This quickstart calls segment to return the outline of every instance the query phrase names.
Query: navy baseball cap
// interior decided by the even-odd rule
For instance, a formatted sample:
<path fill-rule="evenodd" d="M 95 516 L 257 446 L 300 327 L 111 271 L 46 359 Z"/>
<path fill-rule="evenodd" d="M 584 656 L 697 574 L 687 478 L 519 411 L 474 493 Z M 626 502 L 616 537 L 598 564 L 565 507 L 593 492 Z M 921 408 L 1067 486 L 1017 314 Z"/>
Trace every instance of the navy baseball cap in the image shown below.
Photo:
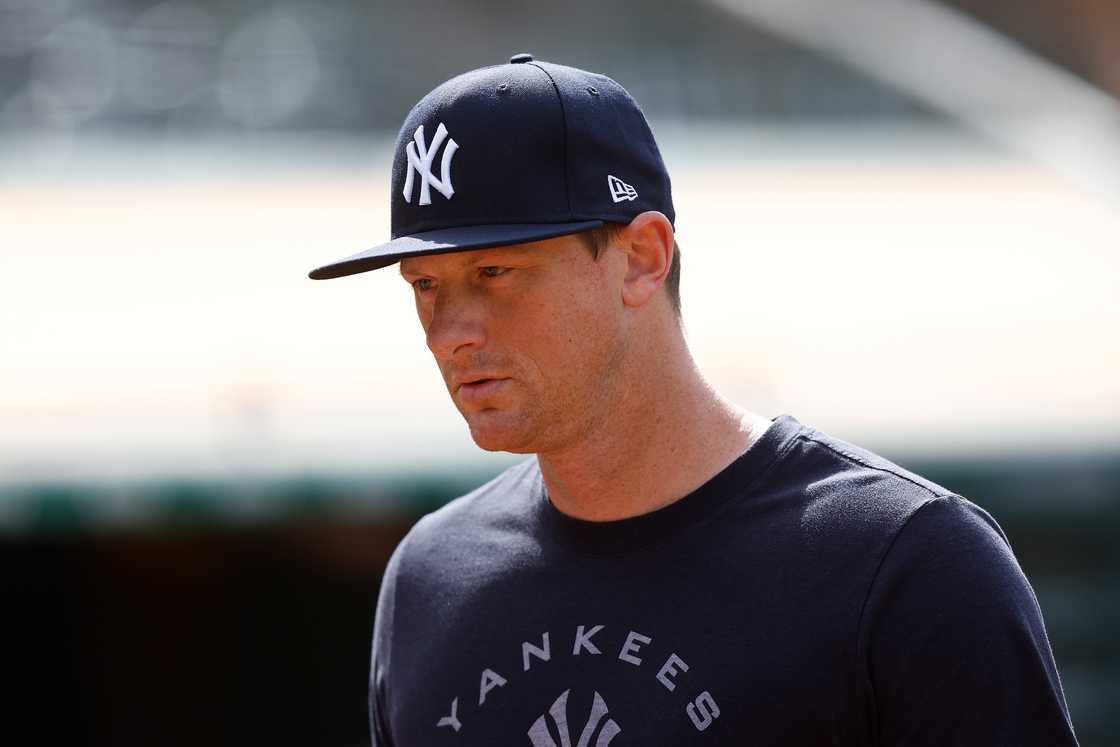
<path fill-rule="evenodd" d="M 485 248 L 539 240 L 582 231 L 611 222 L 626 223 L 643 211 L 656 210 L 675 222 L 669 177 L 645 116 L 629 93 L 608 76 L 534 59 L 530 54 L 517 54 L 507 63 L 466 72 L 435 88 L 411 109 L 397 138 L 391 177 L 391 241 L 310 271 L 312 279 L 329 279 L 383 268 L 405 257 Z"/>

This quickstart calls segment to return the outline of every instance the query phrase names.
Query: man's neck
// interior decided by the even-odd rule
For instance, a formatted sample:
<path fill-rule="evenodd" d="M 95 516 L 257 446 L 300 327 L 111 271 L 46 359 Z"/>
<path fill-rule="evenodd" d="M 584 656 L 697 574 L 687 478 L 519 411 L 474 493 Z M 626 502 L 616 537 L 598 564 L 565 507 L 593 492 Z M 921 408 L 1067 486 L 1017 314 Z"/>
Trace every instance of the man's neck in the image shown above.
<path fill-rule="evenodd" d="M 666 391 L 659 398 L 644 390 L 641 400 L 620 401 L 594 432 L 564 450 L 537 454 L 548 497 L 557 509 L 570 516 L 591 521 L 615 520 L 640 515 L 673 503 L 704 484 L 754 444 L 771 421 L 744 409 L 722 397 L 704 381 L 694 366 L 684 366 L 676 381 L 660 378 Z"/>

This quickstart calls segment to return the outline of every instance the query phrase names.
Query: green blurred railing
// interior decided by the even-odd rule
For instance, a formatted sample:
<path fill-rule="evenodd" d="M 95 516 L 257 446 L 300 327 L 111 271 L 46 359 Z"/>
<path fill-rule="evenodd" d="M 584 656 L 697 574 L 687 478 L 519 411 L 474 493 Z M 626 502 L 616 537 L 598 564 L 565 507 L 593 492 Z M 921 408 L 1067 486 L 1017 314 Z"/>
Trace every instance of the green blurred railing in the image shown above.
<path fill-rule="evenodd" d="M 0 486 L 0 541 L 13 543 L 26 568 L 49 567 L 50 574 L 9 596 L 18 606 L 21 594 L 36 596 L 45 582 L 64 595 L 86 588 L 112 589 L 118 580 L 98 577 L 95 568 L 129 567 L 138 543 L 175 569 L 196 555 L 221 557 L 222 576 L 202 576 L 190 604 L 220 612 L 234 600 L 247 610 L 274 604 L 279 611 L 287 596 L 256 602 L 257 588 L 273 579 L 293 578 L 291 596 L 315 600 L 324 617 L 315 626 L 288 632 L 287 648 L 304 646 L 305 635 L 328 636 L 339 658 L 338 666 L 359 676 L 366 650 L 369 622 L 359 610 L 372 610 L 374 583 L 394 543 L 415 518 L 488 480 L 496 470 L 454 468 L 441 472 L 244 479 L 188 478 L 94 484 L 58 481 Z M 1120 453 L 953 459 L 886 456 L 986 508 L 1002 526 L 1038 596 L 1078 737 L 1084 747 L 1117 745 L 1113 727 L 1120 710 L 1120 513 Z M 331 681 L 315 686 L 346 693 L 348 733 L 357 738 L 363 726 L 353 720 L 360 683 Z M 323 560 L 326 547 L 331 560 L 319 578 L 350 578 L 334 592 L 323 586 L 299 587 L 300 574 Z M 159 582 L 141 573 L 130 580 L 138 588 L 104 593 L 110 606 L 135 594 L 161 595 Z M 283 675 L 284 662 L 262 645 L 261 660 L 244 665 L 270 673 L 254 681 L 267 683 Z M 81 652 L 81 662 L 68 664 L 58 652 L 56 666 L 74 668 L 77 681 L 84 681 L 83 668 L 102 666 L 95 653 Z M 239 577 L 243 581 L 231 598 L 211 598 L 209 587 L 224 588 Z M 247 683 L 235 698 L 268 701 L 268 694 Z M 269 567 L 246 574 L 261 553 L 272 553 Z M 83 626 L 80 615 L 71 623 L 54 621 L 55 625 Z M 329 631 L 351 630 L 344 642 Z M 127 635 L 105 650 L 128 646 Z M 124 616 L 129 613 L 107 608 L 100 614 Z M 219 656 L 202 640 L 198 650 Z M 336 716 L 315 712 L 323 724 Z M 323 708 L 339 708 L 327 697 Z"/>

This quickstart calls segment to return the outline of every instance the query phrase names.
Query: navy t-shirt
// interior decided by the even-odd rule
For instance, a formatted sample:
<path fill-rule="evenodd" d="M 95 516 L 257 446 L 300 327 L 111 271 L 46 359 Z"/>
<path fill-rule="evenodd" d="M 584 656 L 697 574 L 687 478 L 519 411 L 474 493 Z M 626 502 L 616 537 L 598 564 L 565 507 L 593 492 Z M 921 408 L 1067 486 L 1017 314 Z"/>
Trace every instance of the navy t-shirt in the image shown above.
<path fill-rule="evenodd" d="M 874 454 L 780 415 L 748 450 L 695 491 L 658 511 L 618 521 L 588 522 L 560 513 L 549 501 L 535 456 L 420 520 L 395 550 L 384 577 L 375 620 L 369 702 L 374 747 L 465 745 L 549 747 L 868 745 L 1064 746 L 1077 744 L 1037 600 L 1002 530 L 988 512 L 967 500 Z"/>

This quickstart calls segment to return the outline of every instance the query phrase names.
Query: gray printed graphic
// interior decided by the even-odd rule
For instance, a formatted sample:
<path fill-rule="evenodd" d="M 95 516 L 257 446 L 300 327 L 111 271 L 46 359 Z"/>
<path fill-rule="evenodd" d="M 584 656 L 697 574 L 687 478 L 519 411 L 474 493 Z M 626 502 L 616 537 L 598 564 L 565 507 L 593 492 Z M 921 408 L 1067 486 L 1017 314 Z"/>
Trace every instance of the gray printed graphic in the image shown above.
<path fill-rule="evenodd" d="M 527 733 L 533 747 L 572 747 L 571 735 L 567 724 L 567 700 L 570 690 L 564 691 L 553 703 L 547 714 L 539 716 Z M 589 747 L 590 741 L 603 718 L 607 716 L 608 707 L 601 695 L 596 690 L 590 713 L 575 747 Z M 621 729 L 613 719 L 607 719 L 595 742 L 593 747 L 607 747 L 616 735 L 621 734 Z M 559 746 L 549 732 L 547 716 L 551 716 L 560 738 Z"/>

